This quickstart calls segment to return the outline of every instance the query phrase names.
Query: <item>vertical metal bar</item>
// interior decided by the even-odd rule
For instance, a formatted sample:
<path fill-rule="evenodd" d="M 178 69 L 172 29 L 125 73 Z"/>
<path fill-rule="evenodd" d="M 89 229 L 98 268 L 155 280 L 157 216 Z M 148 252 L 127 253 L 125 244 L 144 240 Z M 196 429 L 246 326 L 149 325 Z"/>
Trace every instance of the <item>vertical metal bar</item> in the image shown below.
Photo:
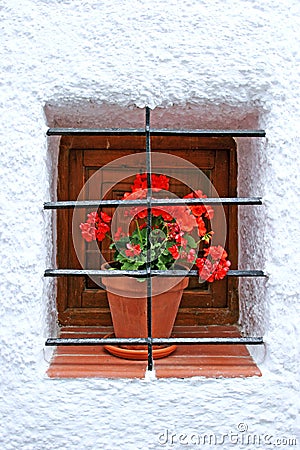
<path fill-rule="evenodd" d="M 147 260 L 146 264 L 147 278 L 147 324 L 148 338 L 150 338 L 150 342 L 148 342 L 148 370 L 151 371 L 153 370 L 153 348 L 151 338 L 152 340 L 152 289 L 151 266 L 151 242 L 150 240 L 152 228 L 151 201 L 152 201 L 152 180 L 151 173 L 152 175 L 151 164 L 151 154 L 150 131 L 150 108 L 146 107 L 145 129 L 146 137 L 146 160 L 147 182 Z"/>

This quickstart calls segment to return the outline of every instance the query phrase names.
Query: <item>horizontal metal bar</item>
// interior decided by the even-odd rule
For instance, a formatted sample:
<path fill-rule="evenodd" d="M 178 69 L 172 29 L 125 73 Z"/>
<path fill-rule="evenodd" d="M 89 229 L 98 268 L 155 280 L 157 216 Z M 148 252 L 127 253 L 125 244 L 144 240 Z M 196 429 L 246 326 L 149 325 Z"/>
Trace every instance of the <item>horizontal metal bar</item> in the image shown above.
<path fill-rule="evenodd" d="M 264 343 L 262 337 L 215 337 L 217 338 L 211 337 L 195 338 L 188 337 L 184 338 L 51 338 L 47 339 L 45 345 L 48 346 L 69 346 L 92 345 L 146 345 L 151 344 L 155 345 L 184 344 L 191 344 L 204 345 L 212 344 L 221 345 L 232 344 L 237 345 L 241 344 L 248 345 L 259 345 Z"/>
<path fill-rule="evenodd" d="M 75 135 L 80 136 L 84 136 L 88 135 L 92 136 L 111 135 L 116 135 L 131 136 L 129 135 L 145 136 L 145 129 L 132 129 L 110 128 L 106 128 L 102 129 L 98 128 L 49 128 L 46 134 L 49 136 L 59 135 L 63 136 L 68 135 L 73 136 Z"/>
<path fill-rule="evenodd" d="M 75 276 L 96 276 L 115 277 L 126 276 L 146 278 L 148 272 L 145 270 L 115 270 L 71 269 L 47 269 L 44 273 L 45 277 Z M 174 277 L 194 276 L 198 276 L 198 271 L 196 270 L 184 271 L 186 270 L 151 270 L 151 276 Z M 266 277 L 263 271 L 259 270 L 230 270 L 227 272 L 227 276 L 240 277 Z"/>
<path fill-rule="evenodd" d="M 230 270 L 227 272 L 227 276 L 240 277 L 267 277 L 267 275 L 261 270 Z"/>
<path fill-rule="evenodd" d="M 260 345 L 264 343 L 263 338 L 261 337 L 241 337 L 237 338 L 227 337 L 219 337 L 215 338 L 211 337 L 195 338 L 188 337 L 190 338 L 153 338 L 152 340 L 154 345 L 183 344 L 215 344 L 219 345 L 226 344 L 232 344 L 239 345 L 237 344 L 254 345 Z"/>
<path fill-rule="evenodd" d="M 46 346 L 61 345 L 113 345 L 117 344 L 136 345 L 146 345 L 150 342 L 148 338 L 48 338 L 45 344 Z"/>
<path fill-rule="evenodd" d="M 217 129 L 205 129 L 183 130 L 157 129 L 151 129 L 151 136 L 178 136 L 201 137 L 224 137 L 228 136 L 235 137 L 265 137 L 265 130 L 257 129 L 258 130 L 246 129 L 234 129 L 236 130 L 228 129 L 223 130 Z M 93 136 L 109 135 L 124 136 L 129 136 L 133 135 L 140 136 L 145 136 L 145 129 L 132 129 L 110 128 L 67 128 L 49 128 L 46 134 L 49 136 L 61 135 L 84 136 L 88 135 Z"/>
<path fill-rule="evenodd" d="M 151 203 L 153 207 L 157 206 L 176 205 L 174 206 L 183 205 L 222 205 L 220 204 L 229 205 L 262 205 L 262 197 L 239 197 L 227 198 L 193 198 L 181 199 L 177 198 L 167 199 L 151 199 Z M 75 201 L 68 201 L 46 202 L 44 204 L 44 209 L 66 209 L 79 208 L 123 206 L 147 206 L 147 200 L 142 199 L 138 200 L 97 200 Z"/>
<path fill-rule="evenodd" d="M 219 129 L 206 129 L 184 130 L 179 130 L 157 129 L 151 129 L 151 135 L 181 136 L 200 137 L 227 137 L 225 136 L 234 137 L 265 137 L 266 133 L 265 130 L 257 129 L 258 130 L 246 129 L 227 129 L 223 130 Z"/>

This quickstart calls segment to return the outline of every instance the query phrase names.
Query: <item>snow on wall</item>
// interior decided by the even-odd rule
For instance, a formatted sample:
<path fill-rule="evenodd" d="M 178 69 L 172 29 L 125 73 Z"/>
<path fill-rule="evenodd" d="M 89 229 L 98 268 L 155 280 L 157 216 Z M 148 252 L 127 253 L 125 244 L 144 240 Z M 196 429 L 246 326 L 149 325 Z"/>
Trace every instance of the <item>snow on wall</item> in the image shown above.
<path fill-rule="evenodd" d="M 224 439 L 223 448 L 243 448 L 247 435 L 251 434 L 247 448 L 266 448 L 277 439 L 286 447 L 297 448 L 293 439 L 297 437 L 297 365 L 299 276 L 297 272 L 300 241 L 298 219 L 300 211 L 299 202 L 298 150 L 299 140 L 299 2 L 295 0 L 277 2 L 252 0 L 210 1 L 186 0 L 161 2 L 157 0 L 67 1 L 3 0 L 0 12 L 4 36 L 2 41 L 1 122 L 1 185 L 0 201 L 1 233 L 1 277 L 0 380 L 2 393 L 0 442 L 3 449 L 122 449 L 197 448 L 196 438 L 205 433 L 214 433 L 218 445 Z M 265 334 L 266 346 L 255 353 L 263 373 L 263 378 L 221 380 L 196 378 L 187 380 L 48 380 L 45 374 L 51 354 L 44 347 L 45 338 L 55 333 L 55 286 L 53 281 L 43 279 L 44 269 L 54 265 L 55 255 L 52 242 L 52 222 L 50 214 L 42 209 L 43 202 L 55 196 L 55 173 L 58 139 L 46 140 L 46 125 L 132 126 L 143 123 L 143 108 L 147 103 L 153 110 L 153 124 L 176 127 L 266 128 L 267 139 L 239 140 L 239 195 L 263 195 L 264 207 L 240 208 L 240 268 L 262 268 L 269 274 L 268 280 L 244 280 L 241 284 L 241 325 L 248 334 Z"/>

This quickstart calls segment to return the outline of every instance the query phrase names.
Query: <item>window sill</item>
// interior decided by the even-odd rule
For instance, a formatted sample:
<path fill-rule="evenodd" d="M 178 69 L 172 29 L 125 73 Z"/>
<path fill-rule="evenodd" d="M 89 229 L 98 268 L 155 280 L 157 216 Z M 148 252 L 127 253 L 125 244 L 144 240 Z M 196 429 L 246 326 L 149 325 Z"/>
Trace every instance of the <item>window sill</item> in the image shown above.
<path fill-rule="evenodd" d="M 188 378 L 198 376 L 213 378 L 227 378 L 261 376 L 261 372 L 250 355 L 245 345 L 205 345 L 179 345 L 174 353 L 165 358 L 157 359 L 154 363 L 156 378 Z M 56 349 L 47 373 L 50 378 L 144 378 L 147 366 L 147 361 L 134 361 L 122 359 L 111 355 L 101 346 L 61 346 Z M 175 326 L 173 336 L 178 337 L 241 337 L 238 327 L 233 325 L 223 326 Z M 60 334 L 60 338 L 97 337 L 103 337 L 112 332 L 112 328 L 104 327 L 63 327 Z"/>

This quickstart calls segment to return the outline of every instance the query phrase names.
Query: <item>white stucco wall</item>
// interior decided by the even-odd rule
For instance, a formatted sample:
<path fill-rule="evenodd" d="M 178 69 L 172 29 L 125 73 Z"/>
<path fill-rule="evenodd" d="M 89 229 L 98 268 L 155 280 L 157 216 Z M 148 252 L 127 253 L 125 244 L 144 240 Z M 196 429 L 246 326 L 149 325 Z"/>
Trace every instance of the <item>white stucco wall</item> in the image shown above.
<path fill-rule="evenodd" d="M 297 380 L 299 335 L 298 318 L 300 233 L 298 220 L 300 187 L 298 171 L 299 157 L 299 29 L 300 5 L 298 0 L 266 1 L 252 0 L 188 0 L 163 2 L 156 0 L 69 1 L 55 0 L 3 0 L 0 12 L 2 28 L 1 53 L 1 178 L 0 211 L 1 222 L 0 381 L 2 396 L 0 408 L 1 422 L 0 442 L 3 449 L 50 450 L 59 449 L 162 449 L 166 430 L 177 435 L 164 448 L 202 448 L 191 443 L 192 433 L 215 433 L 221 448 L 269 448 L 278 439 L 297 438 L 298 388 Z M 50 354 L 44 347 L 45 339 L 55 332 L 55 289 L 52 281 L 43 279 L 44 269 L 54 265 L 52 241 L 51 214 L 43 211 L 42 204 L 54 196 L 57 140 L 46 142 L 46 124 L 55 125 L 131 126 L 143 120 L 141 109 L 147 104 L 155 109 L 152 122 L 174 127 L 266 128 L 267 139 L 239 140 L 239 187 L 241 195 L 264 195 L 264 206 L 259 209 L 240 208 L 241 238 L 240 242 L 241 268 L 262 268 L 270 275 L 268 280 L 244 280 L 241 285 L 242 325 L 248 334 L 265 334 L 266 347 L 255 352 L 263 374 L 261 378 L 222 380 L 196 378 L 187 380 L 49 380 L 45 375 Z M 245 424 L 256 444 L 244 446 L 242 428 L 239 424 Z M 282 439 L 280 447 L 297 448 Z M 222 434 L 229 434 L 225 444 L 221 447 Z M 188 434 L 179 444 L 180 433 Z"/>

